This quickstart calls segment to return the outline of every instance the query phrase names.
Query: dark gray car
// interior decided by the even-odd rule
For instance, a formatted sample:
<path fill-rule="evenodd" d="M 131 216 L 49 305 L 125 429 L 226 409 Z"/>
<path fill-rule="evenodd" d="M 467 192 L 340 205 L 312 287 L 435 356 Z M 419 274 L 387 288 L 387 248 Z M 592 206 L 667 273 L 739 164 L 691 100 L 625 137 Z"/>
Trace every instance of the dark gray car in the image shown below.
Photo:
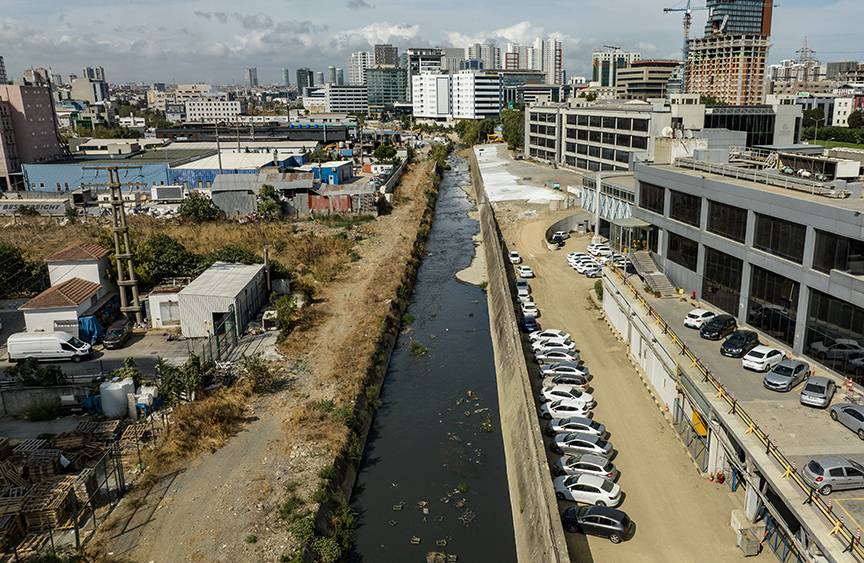
<path fill-rule="evenodd" d="M 833 490 L 856 489 L 864 488 L 864 466 L 855 461 L 838 456 L 821 456 L 811 459 L 802 471 L 803 478 L 815 489 L 824 495 L 829 495 Z"/>
<path fill-rule="evenodd" d="M 808 363 L 803 361 L 791 359 L 784 359 L 778 364 L 768 373 L 763 377 L 763 384 L 767 389 L 776 391 L 785 392 L 790 390 L 809 377 L 810 373 L 810 367 Z"/>
<path fill-rule="evenodd" d="M 841 403 L 831 407 L 830 416 L 834 420 L 839 422 L 857 434 L 858 438 L 864 441 L 864 406 L 848 403 Z"/>
<path fill-rule="evenodd" d="M 818 376 L 811 376 L 807 381 L 800 394 L 800 403 L 803 405 L 824 408 L 829 406 L 836 390 L 836 385 L 833 380 L 826 377 Z"/>

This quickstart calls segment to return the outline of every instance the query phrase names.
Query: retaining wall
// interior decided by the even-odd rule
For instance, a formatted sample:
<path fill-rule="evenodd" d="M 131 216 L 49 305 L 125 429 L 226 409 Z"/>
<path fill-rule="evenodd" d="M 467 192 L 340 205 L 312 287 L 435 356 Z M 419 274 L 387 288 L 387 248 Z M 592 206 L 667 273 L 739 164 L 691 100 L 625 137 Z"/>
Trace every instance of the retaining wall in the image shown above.
<path fill-rule="evenodd" d="M 476 192 L 488 274 L 487 294 L 491 332 L 495 361 L 501 423 L 505 452 L 518 561 L 525 563 L 558 562 L 569 561 L 568 551 L 555 497 L 536 410 L 534 398 L 514 308 L 508 271 L 503 259 L 504 251 L 503 244 L 493 210 L 488 200 L 473 150 L 470 159 L 474 187 Z"/>
<path fill-rule="evenodd" d="M 63 385 L 61 386 L 31 387 L 12 387 L 0 390 L 0 411 L 4 415 L 24 415 L 30 407 L 40 403 L 48 402 L 60 404 L 61 396 L 73 395 L 78 402 L 87 396 L 90 387 L 78 385 Z"/>

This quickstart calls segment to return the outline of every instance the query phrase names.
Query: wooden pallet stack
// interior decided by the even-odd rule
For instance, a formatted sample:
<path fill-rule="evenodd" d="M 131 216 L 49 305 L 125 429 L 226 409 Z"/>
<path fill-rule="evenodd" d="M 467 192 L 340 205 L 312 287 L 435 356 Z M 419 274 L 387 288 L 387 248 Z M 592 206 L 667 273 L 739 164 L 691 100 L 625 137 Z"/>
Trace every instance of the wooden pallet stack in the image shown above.
<path fill-rule="evenodd" d="M 92 435 L 93 439 L 105 442 L 112 442 L 116 441 L 122 429 L 120 420 L 113 420 L 112 421 L 96 422 L 91 422 L 87 421 L 79 423 L 75 430 L 75 433 Z"/>
<path fill-rule="evenodd" d="M 65 527 L 73 514 L 76 500 L 74 493 L 75 476 L 68 476 L 36 484 L 32 489 L 22 509 L 28 531 L 42 531 Z"/>
<path fill-rule="evenodd" d="M 61 451 L 58 449 L 50 449 L 46 448 L 35 451 L 30 455 L 25 464 L 26 473 L 30 481 L 35 483 L 53 478 L 60 472 L 61 466 L 60 461 Z"/>
<path fill-rule="evenodd" d="M 4 538 L 10 539 L 19 537 L 24 531 L 24 523 L 21 515 L 21 511 L 29 495 L 30 487 L 8 487 L 0 491 L 0 534 Z"/>

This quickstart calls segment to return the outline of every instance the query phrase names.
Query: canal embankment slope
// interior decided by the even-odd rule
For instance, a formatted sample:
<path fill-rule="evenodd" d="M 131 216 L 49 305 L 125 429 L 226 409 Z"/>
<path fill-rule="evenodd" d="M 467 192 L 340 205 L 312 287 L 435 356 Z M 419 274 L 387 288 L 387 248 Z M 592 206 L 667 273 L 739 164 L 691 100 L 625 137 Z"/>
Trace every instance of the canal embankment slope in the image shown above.
<path fill-rule="evenodd" d="M 550 477 L 530 380 L 514 308 L 510 275 L 503 258 L 505 251 L 493 209 L 490 203 L 474 152 L 470 151 L 469 159 L 477 203 L 488 277 L 487 296 L 497 379 L 502 430 L 503 435 L 518 560 L 522 562 L 557 562 L 569 560 L 566 542 Z"/>

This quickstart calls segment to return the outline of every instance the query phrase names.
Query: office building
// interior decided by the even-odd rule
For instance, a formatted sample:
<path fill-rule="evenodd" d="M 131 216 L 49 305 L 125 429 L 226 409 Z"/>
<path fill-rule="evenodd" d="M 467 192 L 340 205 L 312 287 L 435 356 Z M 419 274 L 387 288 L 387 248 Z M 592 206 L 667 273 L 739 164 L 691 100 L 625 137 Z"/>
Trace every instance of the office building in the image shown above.
<path fill-rule="evenodd" d="M 398 66 L 399 59 L 398 48 L 390 44 L 376 44 L 373 49 L 374 55 L 374 64 L 377 66 L 387 66 L 394 67 Z"/>
<path fill-rule="evenodd" d="M 106 81 L 105 74 L 103 67 L 85 67 L 82 72 L 82 77 L 85 78 L 96 81 Z"/>
<path fill-rule="evenodd" d="M 760 35 L 732 35 L 718 34 L 689 40 L 688 55 L 685 71 L 685 92 L 714 97 L 724 103 L 736 105 L 747 105 L 762 104 L 764 96 L 764 81 L 768 49 L 770 45 L 767 37 Z"/>
<path fill-rule="evenodd" d="M 480 61 L 482 65 L 481 68 L 487 70 L 502 68 L 501 61 L 501 55 L 500 48 L 493 44 L 484 44 L 476 43 L 465 49 L 465 59 L 469 61 L 472 60 Z"/>
<path fill-rule="evenodd" d="M 315 84 L 318 85 L 324 85 L 325 83 L 325 77 L 324 72 L 318 70 L 315 74 Z"/>
<path fill-rule="evenodd" d="M 610 47 L 602 49 L 595 49 L 592 54 L 592 64 L 593 74 L 592 81 L 596 83 L 601 88 L 614 88 L 616 83 L 617 73 L 618 69 L 623 68 L 627 68 L 633 62 L 641 59 L 641 54 L 636 52 L 628 52 L 616 47 Z"/>
<path fill-rule="evenodd" d="M 432 73 L 412 76 L 412 113 L 415 118 L 441 120 L 448 120 L 452 118 L 452 74 Z"/>
<path fill-rule="evenodd" d="M 405 68 L 392 67 L 378 67 L 370 68 L 366 71 L 369 107 L 370 111 L 381 111 L 393 106 L 394 103 L 406 101 L 407 89 L 407 72 Z"/>
<path fill-rule="evenodd" d="M 439 73 L 441 70 L 441 65 L 443 53 L 442 49 L 438 48 L 409 48 L 406 52 L 406 62 L 407 78 L 409 85 L 413 84 L 412 80 L 414 76 L 424 73 Z M 411 102 L 412 98 L 411 88 L 409 88 L 406 100 Z"/>
<path fill-rule="evenodd" d="M 296 82 L 298 91 L 302 96 L 305 89 L 313 87 L 315 84 L 313 71 L 308 68 L 305 67 L 297 69 L 296 73 Z"/>
<path fill-rule="evenodd" d="M 373 63 L 372 53 L 365 51 L 359 51 L 351 54 L 348 67 L 349 73 L 349 85 L 355 86 L 366 84 L 366 71 Z"/>
<path fill-rule="evenodd" d="M 38 67 L 36 68 L 31 68 L 24 71 L 21 81 L 23 85 L 38 86 L 47 86 L 51 85 L 52 70 L 42 67 Z"/>
<path fill-rule="evenodd" d="M 543 75 L 542 71 L 508 71 L 502 70 L 463 70 L 454 74 L 432 73 L 426 72 L 412 77 L 412 90 L 417 91 L 417 98 L 412 100 L 414 117 L 442 120 L 459 119 L 480 119 L 497 116 L 505 106 L 508 94 L 514 102 L 517 97 L 516 92 L 518 88 L 527 84 L 541 84 Z"/>
<path fill-rule="evenodd" d="M 670 79 L 681 62 L 673 60 L 639 60 L 631 62 L 628 67 L 617 69 L 616 74 L 616 86 L 617 98 L 623 100 L 640 100 L 647 101 L 651 99 L 666 98 Z"/>
<path fill-rule="evenodd" d="M 250 88 L 257 88 L 259 85 L 257 73 L 257 68 L 251 67 L 246 69 L 246 73 L 247 83 Z"/>
<path fill-rule="evenodd" d="M 0 56 L 0 85 L 8 84 L 8 80 L 4 60 L 2 56 Z"/>
<path fill-rule="evenodd" d="M 771 36 L 772 15 L 774 0 L 706 0 L 706 4 L 709 14 L 705 27 L 705 36 L 719 33 L 737 35 L 756 35 L 766 37 Z"/>
<path fill-rule="evenodd" d="M 834 62 L 828 62 L 825 66 L 826 70 L 825 75 L 826 80 L 843 80 L 843 78 L 847 73 L 856 71 L 858 65 L 858 61 L 838 61 Z"/>
<path fill-rule="evenodd" d="M 864 261 L 862 257 L 864 224 L 859 197 L 849 197 L 849 189 L 860 191 L 862 185 L 813 180 L 816 171 L 833 181 L 850 162 L 857 177 L 859 163 L 824 157 L 779 152 L 773 157 L 781 164 L 759 170 L 733 162 L 709 165 L 694 158 L 679 159 L 676 165 L 635 164 L 638 205 L 633 208 L 633 216 L 651 225 L 654 235 L 651 246 L 659 265 L 673 284 L 737 318 L 740 325 L 750 324 L 799 353 L 840 373 L 861 378 L 852 354 L 826 354 L 835 342 L 847 342 L 845 350 L 864 350 L 864 281 Z M 783 167 L 803 168 L 815 173 L 809 180 L 781 175 Z"/>
<path fill-rule="evenodd" d="M 64 148 L 59 135 L 52 96 L 51 89 L 44 86 L 0 85 L 0 191 L 24 189 L 22 165 L 56 160 L 64 155 Z"/>
<path fill-rule="evenodd" d="M 504 68 L 509 70 L 518 69 L 531 69 L 542 70 L 542 64 L 533 46 L 529 46 L 512 43 L 508 43 L 505 49 L 504 58 Z"/>
<path fill-rule="evenodd" d="M 290 70 L 287 68 L 283 68 L 281 71 L 281 82 L 282 86 L 290 86 L 291 83 L 290 78 Z"/>
<path fill-rule="evenodd" d="M 864 63 L 858 63 L 854 69 L 847 70 L 840 74 L 840 81 L 850 83 L 860 84 L 864 83 Z"/>
<path fill-rule="evenodd" d="M 107 83 L 101 80 L 97 80 L 88 78 L 77 78 L 72 80 L 70 93 L 71 99 L 85 101 L 90 104 L 94 104 L 104 102 L 109 99 L 109 92 Z"/>
<path fill-rule="evenodd" d="M 465 60 L 465 50 L 460 48 L 442 48 L 442 58 L 441 67 L 442 71 L 449 73 L 455 73 L 462 69 L 462 65 Z"/>
<path fill-rule="evenodd" d="M 336 85 L 328 84 L 323 88 L 324 100 L 324 112 L 329 113 L 367 113 L 369 109 L 368 94 L 367 86 L 361 85 Z"/>
<path fill-rule="evenodd" d="M 238 117 L 245 112 L 245 105 L 240 100 L 230 100 L 217 96 L 202 96 L 202 97 L 191 99 L 186 102 L 186 121 L 192 123 L 229 123 L 238 121 Z"/>
<path fill-rule="evenodd" d="M 330 65 L 332 66 L 328 66 L 327 73 L 327 84 L 331 84 L 336 85 L 337 81 L 336 70 L 335 66 Z"/>
<path fill-rule="evenodd" d="M 336 85 L 340 86 L 344 86 L 345 85 L 344 74 L 344 70 L 341 68 L 336 68 Z"/>
<path fill-rule="evenodd" d="M 802 115 L 802 108 L 791 99 L 779 100 L 777 104 L 747 107 L 725 106 L 709 106 L 699 103 L 699 95 L 685 94 L 654 103 L 609 101 L 590 105 L 582 99 L 574 98 L 565 103 L 549 103 L 530 106 L 526 109 L 525 144 L 527 156 L 547 163 L 591 171 L 627 171 L 635 161 L 669 160 L 674 156 L 692 154 L 692 150 L 707 150 L 709 138 L 720 138 L 717 134 L 708 134 L 709 130 L 726 130 L 744 133 L 736 137 L 735 143 L 747 146 L 793 145 L 799 141 Z"/>

